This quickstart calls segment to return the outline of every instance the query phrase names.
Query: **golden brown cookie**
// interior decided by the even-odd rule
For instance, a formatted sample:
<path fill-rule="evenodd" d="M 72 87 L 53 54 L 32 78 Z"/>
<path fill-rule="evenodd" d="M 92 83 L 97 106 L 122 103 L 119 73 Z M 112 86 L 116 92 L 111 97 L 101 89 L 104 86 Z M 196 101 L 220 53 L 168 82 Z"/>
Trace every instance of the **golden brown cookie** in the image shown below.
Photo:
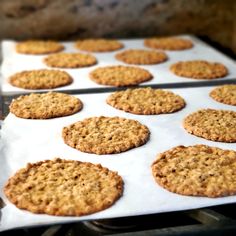
<path fill-rule="evenodd" d="M 123 180 L 117 173 L 101 166 L 90 163 L 70 160 L 63 160 L 58 158 L 56 159 L 43 161 L 27 165 L 27 167 L 21 169 L 12 176 L 8 181 L 4 189 L 5 194 L 9 200 L 19 208 L 27 210 L 34 213 L 40 213 L 59 216 L 79 216 L 91 214 L 106 209 L 115 203 L 121 196 L 123 192 Z"/>
<path fill-rule="evenodd" d="M 90 79 L 94 81 L 99 84 L 106 85 L 119 86 L 123 86 L 136 85 L 143 82 L 151 80 L 153 77 L 151 73 L 144 69 L 138 67 L 124 66 L 109 66 L 105 67 L 101 67 L 94 70 L 90 73 Z"/>
<path fill-rule="evenodd" d="M 167 55 L 163 52 L 152 51 L 148 50 L 134 49 L 129 49 L 131 50 L 126 50 L 119 53 L 115 55 L 116 59 L 128 64 L 147 65 L 157 64 L 165 61 L 168 59 Z"/>
<path fill-rule="evenodd" d="M 117 50 L 123 48 L 124 46 L 122 43 L 116 40 L 106 39 L 83 39 L 85 40 L 80 40 L 76 41 L 75 46 L 78 49 L 90 52 L 108 52 Z"/>
<path fill-rule="evenodd" d="M 197 196 L 204 196 L 213 198 L 227 196 L 236 194 L 236 152 L 232 150 L 224 150 L 219 148 L 202 145 L 196 145 L 187 147 L 183 146 L 178 146 L 158 155 L 157 160 L 152 165 L 152 173 L 157 183 L 166 189 L 172 192 L 184 195 Z"/>
<path fill-rule="evenodd" d="M 200 60 L 195 60 L 191 61 L 186 61 L 178 62 L 172 65 L 171 64 L 170 70 L 176 75 L 183 77 L 185 77 L 197 79 L 214 79 L 223 77 L 227 75 L 228 74 L 228 70 L 227 69 L 224 65 L 220 63 L 216 63 Z"/>
<path fill-rule="evenodd" d="M 155 49 L 170 50 L 182 50 L 189 49 L 193 47 L 193 44 L 191 40 L 181 38 L 177 37 L 152 37 L 154 38 L 149 38 L 144 40 L 144 45 L 151 48 Z"/>
<path fill-rule="evenodd" d="M 215 100 L 221 103 L 228 104 L 228 105 L 232 105 L 236 106 L 236 84 L 227 84 L 229 85 L 224 85 L 217 87 L 210 92 L 210 96 Z"/>
<path fill-rule="evenodd" d="M 64 127 L 63 130 L 62 135 L 65 143 L 70 146 L 83 152 L 99 154 L 110 154 L 123 152 L 136 147 L 140 146 L 144 144 L 148 141 L 149 137 L 149 129 L 144 125 L 135 120 L 128 119 L 117 117 L 94 117 L 88 118 L 82 121 L 77 122 L 67 127 Z"/>
<path fill-rule="evenodd" d="M 27 40 L 29 41 L 24 41 L 17 44 L 16 45 L 16 50 L 18 53 L 27 54 L 34 54 L 36 55 L 53 53 L 61 51 L 64 49 L 64 46 L 61 44 L 55 41 L 47 40 Z"/>
<path fill-rule="evenodd" d="M 145 88 L 139 88 L 137 89 L 128 89 L 124 91 L 119 91 L 112 94 L 107 98 L 106 102 L 110 105 L 118 109 L 123 110 L 130 113 L 146 115 L 160 114 L 171 113 L 177 111 L 181 109 L 185 106 L 185 102 L 183 98 L 177 95 L 172 92 L 159 89 Z"/>
<path fill-rule="evenodd" d="M 97 63 L 97 61 L 95 57 L 89 54 L 75 53 L 58 53 L 49 56 L 45 58 L 44 59 L 45 64 L 50 67 L 67 68 L 78 68 L 91 66 Z"/>
<path fill-rule="evenodd" d="M 73 96 L 61 93 L 50 92 L 48 93 L 24 95 L 23 95 L 12 101 L 10 105 L 10 112 L 14 114 L 18 117 L 29 119 L 46 119 L 71 115 L 81 110 L 83 105 L 81 101 L 77 98 Z"/>
<path fill-rule="evenodd" d="M 24 71 L 17 73 L 13 75 L 9 78 L 9 83 L 14 86 L 17 87 L 27 89 L 50 89 L 68 85 L 72 83 L 74 81 L 68 73 L 64 71 L 55 70 L 39 69 L 41 70 L 36 70 Z"/>
<path fill-rule="evenodd" d="M 232 111 L 224 110 L 202 109 L 187 116 L 184 120 L 183 125 L 187 132 L 194 135 L 210 140 L 215 141 L 226 142 L 230 143 L 232 142 L 236 142 L 236 112 Z"/>

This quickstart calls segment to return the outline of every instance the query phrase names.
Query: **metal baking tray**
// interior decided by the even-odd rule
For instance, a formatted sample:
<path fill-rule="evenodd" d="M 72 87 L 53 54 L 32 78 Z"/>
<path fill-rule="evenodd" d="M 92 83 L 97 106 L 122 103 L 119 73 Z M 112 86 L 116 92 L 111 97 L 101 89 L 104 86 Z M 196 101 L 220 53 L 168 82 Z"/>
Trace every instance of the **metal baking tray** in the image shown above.
<path fill-rule="evenodd" d="M 1 209 L 1 222 L 0 230 L 3 230 L 22 227 L 39 226 L 47 224 L 65 223 L 77 221 L 122 217 L 185 210 L 205 207 L 236 202 L 236 196 L 232 196 L 213 199 L 204 197 L 196 197 L 184 196 L 172 193 L 164 189 L 156 184 L 152 176 L 150 166 L 155 159 L 157 154 L 178 145 L 185 145 L 204 144 L 217 147 L 236 150 L 236 143 L 220 143 L 207 140 L 188 134 L 182 126 L 182 120 L 186 115 L 199 109 L 206 108 L 223 109 L 236 111 L 236 107 L 222 104 L 215 101 L 207 95 L 213 87 L 198 87 L 196 88 L 187 88 L 169 89 L 185 99 L 187 106 L 182 110 L 173 114 L 153 115 L 147 116 L 130 114 L 107 105 L 105 101 L 109 93 L 84 94 L 76 95 L 81 99 L 84 104 L 83 110 L 71 116 L 46 120 L 28 120 L 15 117 L 13 114 L 9 114 L 4 121 L 1 132 L 0 167 L 1 176 L 0 177 L 0 196 L 5 203 L 5 207 Z M 28 162 L 34 162 L 42 160 L 55 158 L 54 157 L 99 163 L 112 170 L 118 171 L 124 180 L 124 195 L 113 206 L 106 210 L 91 215 L 80 217 L 58 217 L 41 214 L 34 214 L 17 208 L 7 200 L 2 191 L 4 185 L 9 177 L 15 173 L 19 168 L 25 167 Z M 88 117 L 101 115 L 108 116 L 118 116 L 137 120 L 146 125 L 150 129 L 151 133 L 150 139 L 145 145 L 119 154 L 107 155 L 99 155 L 84 153 L 67 146 L 62 140 L 61 133 L 63 127 Z"/>
<path fill-rule="evenodd" d="M 199 83 L 211 83 L 215 80 L 199 80 L 180 77 L 173 74 L 169 69 L 170 65 L 176 62 L 181 61 L 198 59 L 199 60 L 208 60 L 222 63 L 228 68 L 229 74 L 225 77 L 216 80 L 223 82 L 230 82 L 236 79 L 236 67 L 234 61 L 194 36 L 186 35 L 180 35 L 180 37 L 192 40 L 195 46 L 191 49 L 179 51 L 165 51 L 169 58 L 166 62 L 154 65 L 141 65 L 140 67 L 148 70 L 152 73 L 154 77 L 153 79 L 141 84 L 145 86 L 156 85 L 163 87 L 185 86 L 199 85 Z M 8 95 L 32 92 L 34 90 L 27 90 L 15 87 L 9 84 L 8 81 L 9 76 L 17 72 L 34 69 L 49 68 L 42 61 L 45 56 L 37 55 L 28 55 L 20 54 L 15 51 L 15 43 L 17 42 L 6 40 L 2 42 L 2 53 L 3 59 L 1 71 L 2 75 L 2 92 L 4 95 Z M 86 90 L 96 92 L 102 89 L 107 89 L 112 87 L 97 84 L 89 79 L 89 72 L 98 67 L 113 65 L 128 65 L 115 59 L 115 54 L 123 50 L 130 49 L 150 49 L 143 45 L 144 39 L 119 39 L 126 46 L 122 49 L 114 52 L 100 53 L 92 53 L 98 60 L 98 64 L 90 67 L 77 69 L 63 69 L 66 71 L 74 78 L 74 82 L 70 85 L 54 89 L 54 90 L 67 91 L 71 91 Z M 73 42 L 61 42 L 64 44 L 66 52 L 79 52 L 79 50 L 74 47 Z"/>

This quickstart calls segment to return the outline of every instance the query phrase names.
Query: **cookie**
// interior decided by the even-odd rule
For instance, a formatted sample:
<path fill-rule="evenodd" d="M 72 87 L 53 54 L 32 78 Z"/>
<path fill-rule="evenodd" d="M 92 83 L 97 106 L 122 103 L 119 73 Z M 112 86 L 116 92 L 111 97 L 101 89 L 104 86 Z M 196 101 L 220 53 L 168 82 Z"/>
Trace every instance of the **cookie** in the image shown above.
<path fill-rule="evenodd" d="M 58 158 L 53 160 L 48 160 L 30 164 L 16 172 L 14 176 L 9 179 L 4 189 L 5 194 L 9 200 L 19 208 L 27 210 L 34 213 L 40 213 L 59 216 L 79 216 L 91 214 L 106 209 L 115 203 L 121 196 L 123 192 L 123 180 L 117 173 L 101 166 L 90 163 L 70 160 L 63 160 Z"/>
<path fill-rule="evenodd" d="M 193 44 L 191 40 L 175 37 L 152 37 L 154 38 L 149 38 L 144 40 L 144 45 L 151 48 L 155 49 L 170 50 L 182 50 L 189 49 L 193 47 Z"/>
<path fill-rule="evenodd" d="M 76 41 L 75 46 L 78 49 L 90 52 L 108 52 L 117 50 L 123 48 L 124 46 L 123 44 L 116 40 L 106 39 L 83 39 L 85 40 L 80 40 Z"/>
<path fill-rule="evenodd" d="M 13 75 L 9 78 L 9 83 L 14 86 L 17 87 L 25 89 L 50 89 L 68 85 L 72 83 L 74 81 L 68 73 L 64 71 L 55 70 L 39 69 L 41 70 L 36 70 L 24 71 L 17 73 Z"/>
<path fill-rule="evenodd" d="M 164 52 L 160 52 L 147 50 L 136 49 L 138 50 L 132 49 L 130 50 L 126 50 L 119 53 L 115 55 L 116 59 L 128 64 L 147 65 L 157 64 L 165 61 L 169 58 L 167 56 Z"/>
<path fill-rule="evenodd" d="M 27 54 L 31 54 L 36 55 L 53 53 L 61 51 L 64 49 L 64 46 L 61 44 L 55 41 L 47 40 L 27 40 L 29 41 L 24 41 L 17 44 L 16 45 L 16 50 L 18 53 Z"/>
<path fill-rule="evenodd" d="M 185 102 L 183 98 L 177 95 L 172 92 L 159 89 L 145 88 L 139 88 L 137 89 L 128 89 L 124 91 L 119 91 L 112 94 L 107 98 L 106 102 L 110 105 L 118 109 L 128 112 L 136 114 L 147 115 L 160 114 L 171 113 L 177 111 L 181 109 L 185 106 Z"/>
<path fill-rule="evenodd" d="M 101 116 L 99 117 L 91 117 L 75 123 L 69 126 L 63 128 L 62 135 L 65 143 L 70 146 L 83 152 L 99 154 L 110 154 L 123 152 L 136 147 L 140 146 L 144 144 L 148 141 L 149 137 L 149 129 L 145 126 L 135 120 L 128 119 L 117 117 L 107 117 Z"/>
<path fill-rule="evenodd" d="M 221 103 L 227 104 L 230 105 L 236 106 L 236 84 L 231 84 L 227 85 L 223 85 L 218 87 L 214 89 L 210 92 L 210 96 L 215 100 Z"/>
<path fill-rule="evenodd" d="M 52 67 L 65 68 L 78 68 L 91 66 L 97 63 L 97 61 L 95 57 L 89 54 L 75 53 L 57 53 L 44 58 L 44 63 L 48 66 Z"/>
<path fill-rule="evenodd" d="M 214 79 L 223 77 L 227 75 L 228 74 L 228 70 L 227 69 L 224 65 L 220 63 L 216 63 L 200 60 L 195 60 L 191 61 L 184 61 L 178 62 L 172 65 L 171 65 L 170 69 L 174 74 L 182 77 L 186 77 L 196 79 Z"/>
<path fill-rule="evenodd" d="M 196 145 L 187 147 L 183 146 L 178 146 L 158 155 L 157 160 L 152 165 L 152 173 L 157 183 L 169 191 L 183 195 L 196 196 L 202 196 L 214 198 L 217 197 L 222 197 L 236 194 L 236 152 L 232 150 L 224 150 L 219 148 L 202 145 Z"/>
<path fill-rule="evenodd" d="M 37 94 L 23 95 L 12 101 L 10 105 L 10 112 L 18 117 L 28 119 L 46 119 L 71 115 L 81 110 L 83 105 L 81 101 L 77 98 L 73 96 L 61 93 L 49 92 L 50 93 Z"/>
<path fill-rule="evenodd" d="M 151 80 L 153 77 L 151 73 L 144 69 L 136 67 L 126 66 L 108 66 L 106 67 L 101 67 L 94 70 L 90 73 L 90 79 L 99 84 L 105 85 L 118 86 L 123 86 L 136 85 L 143 82 Z"/>
<path fill-rule="evenodd" d="M 224 110 L 202 109 L 187 116 L 184 120 L 183 125 L 187 132 L 196 136 L 204 138 L 209 140 L 222 142 L 226 142 L 231 143 L 236 142 L 236 112 L 232 111 Z"/>

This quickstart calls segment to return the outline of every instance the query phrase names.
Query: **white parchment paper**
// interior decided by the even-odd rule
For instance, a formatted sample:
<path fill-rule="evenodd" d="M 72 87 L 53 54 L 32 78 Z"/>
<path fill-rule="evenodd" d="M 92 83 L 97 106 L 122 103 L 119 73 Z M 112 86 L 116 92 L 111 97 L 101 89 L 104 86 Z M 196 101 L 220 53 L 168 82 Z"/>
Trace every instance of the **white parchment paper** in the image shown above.
<path fill-rule="evenodd" d="M 213 199 L 202 197 L 195 197 L 183 196 L 169 192 L 156 184 L 152 176 L 150 166 L 155 159 L 157 154 L 178 145 L 185 145 L 204 144 L 217 147 L 236 150 L 236 144 L 232 143 L 223 143 L 210 141 L 188 134 L 182 126 L 182 121 L 184 117 L 190 113 L 202 108 L 226 109 L 236 111 L 236 107 L 231 106 L 218 103 L 207 95 L 212 88 L 201 88 L 173 89 L 170 90 L 182 96 L 186 100 L 187 106 L 182 110 L 172 114 L 146 116 L 130 114 L 116 109 L 106 104 L 105 100 L 110 93 L 77 96 L 84 102 L 84 107 L 82 111 L 71 116 L 46 120 L 30 120 L 18 118 L 10 113 L 5 120 L 1 131 L 0 162 L 0 196 L 4 201 L 6 205 L 1 211 L 0 231 L 12 228 L 34 226 L 91 219 L 97 219 L 118 217 L 174 211 L 197 208 L 221 204 L 236 202 L 236 196 L 225 197 Z M 55 157 L 84 161 L 95 163 L 100 163 L 104 166 L 116 171 L 121 175 L 124 180 L 124 194 L 113 206 L 106 210 L 88 216 L 78 217 L 57 217 L 40 214 L 35 214 L 17 208 L 7 200 L 3 193 L 3 188 L 8 178 L 14 174 L 19 168 L 25 167 L 28 162 L 35 162 L 47 159 L 52 159 Z M 148 126 L 151 132 L 150 140 L 145 145 L 119 154 L 107 155 L 99 155 L 83 153 L 68 146 L 62 141 L 61 132 L 63 127 L 87 117 L 100 116 L 117 116 L 135 119 Z"/>
<path fill-rule="evenodd" d="M 196 82 L 200 80 L 185 78 L 174 75 L 169 69 L 170 65 L 179 61 L 192 60 L 198 59 L 199 60 L 206 60 L 223 63 L 229 69 L 229 75 L 219 80 L 234 78 L 236 78 L 236 65 L 234 61 L 217 51 L 195 37 L 183 35 L 182 38 L 192 39 L 194 46 L 192 49 L 179 51 L 165 51 L 170 59 L 166 62 L 155 65 L 139 66 L 148 70 L 153 74 L 154 78 L 147 82 L 143 83 L 144 85 L 189 82 Z M 31 92 L 34 90 L 27 90 L 18 88 L 13 86 L 8 83 L 9 76 L 19 71 L 26 70 L 48 68 L 42 61 L 45 56 L 37 55 L 28 55 L 20 54 L 15 51 L 15 46 L 16 42 L 12 41 L 3 41 L 2 44 L 3 60 L 1 72 L 3 77 L 2 86 L 2 90 L 3 94 L 9 94 L 27 92 Z M 64 90 L 83 89 L 107 87 L 104 85 L 100 85 L 89 79 L 89 73 L 97 67 L 113 65 L 128 65 L 115 59 L 115 54 L 123 50 L 130 49 L 149 49 L 143 45 L 143 39 L 137 39 L 135 40 L 119 40 L 125 45 L 124 49 L 113 52 L 103 53 L 93 53 L 98 61 L 97 65 L 85 68 L 75 69 L 63 69 L 66 71 L 74 78 L 74 82 L 70 85 L 54 89 L 57 90 Z M 79 52 L 79 50 L 75 48 L 72 42 L 63 43 L 67 52 Z M 206 81 L 205 79 L 200 81 Z"/>

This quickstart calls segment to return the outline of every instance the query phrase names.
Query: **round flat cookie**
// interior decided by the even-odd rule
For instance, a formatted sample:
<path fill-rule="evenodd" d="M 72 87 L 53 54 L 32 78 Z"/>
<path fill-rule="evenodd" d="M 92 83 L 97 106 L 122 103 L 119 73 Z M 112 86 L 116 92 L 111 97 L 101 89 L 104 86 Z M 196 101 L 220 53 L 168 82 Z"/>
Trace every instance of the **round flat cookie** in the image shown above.
<path fill-rule="evenodd" d="M 10 107 L 10 112 L 18 117 L 28 119 L 46 119 L 71 115 L 81 110 L 83 106 L 82 102 L 77 98 L 73 96 L 61 93 L 49 92 L 50 93 L 36 94 L 24 95 L 19 97 L 11 102 Z"/>
<path fill-rule="evenodd" d="M 202 109 L 187 116 L 184 120 L 183 125 L 187 132 L 196 136 L 204 138 L 209 140 L 216 141 L 232 143 L 230 142 L 236 142 L 236 112 L 232 111 L 224 110 Z"/>
<path fill-rule="evenodd" d="M 49 55 L 48 57 L 44 58 L 44 61 L 46 65 L 51 67 L 66 68 L 78 68 L 91 66 L 97 63 L 97 61 L 95 57 L 89 54 L 75 53 L 56 53 L 58 54 Z"/>
<path fill-rule="evenodd" d="M 78 49 L 90 52 L 108 52 L 117 50 L 123 48 L 124 46 L 123 44 L 116 40 L 106 39 L 83 39 L 85 40 L 80 40 L 76 41 L 75 46 Z"/>
<path fill-rule="evenodd" d="M 232 150 L 224 150 L 219 148 L 206 146 L 207 145 L 197 145 L 188 147 L 182 146 L 178 146 L 158 155 L 157 160 L 152 165 L 152 173 L 157 183 L 166 189 L 172 192 L 184 195 L 197 196 L 204 196 L 213 198 L 227 196 L 236 194 L 236 152 Z"/>
<path fill-rule="evenodd" d="M 72 83 L 74 81 L 68 73 L 64 71 L 54 70 L 41 69 L 39 70 L 23 71 L 15 74 L 10 77 L 9 79 L 9 83 L 14 86 L 17 87 L 27 89 L 50 89 L 68 85 Z"/>
<path fill-rule="evenodd" d="M 59 216 L 79 216 L 91 214 L 106 209 L 115 203 L 121 196 L 123 192 L 123 180 L 117 173 L 101 166 L 90 163 L 70 160 L 63 160 L 58 158 L 53 160 L 48 160 L 32 164 L 28 164 L 26 168 L 21 169 L 12 176 L 8 181 L 4 189 L 5 194 L 9 200 L 19 208 L 27 210 L 34 213 L 40 213 Z"/>
<path fill-rule="evenodd" d="M 132 49 L 130 50 L 126 50 L 115 55 L 116 59 L 117 59 L 125 63 L 130 64 L 145 65 L 149 65 L 161 63 L 167 60 L 168 59 L 167 55 L 163 52 L 161 52 L 146 50 L 136 49 L 138 50 Z"/>
<path fill-rule="evenodd" d="M 112 94 L 107 98 L 106 102 L 110 105 L 118 109 L 128 112 L 136 114 L 147 115 L 160 114 L 171 113 L 177 111 L 181 109 L 185 106 L 185 102 L 183 98 L 177 95 L 172 92 L 159 89 L 145 88 L 139 88 L 137 89 L 128 89 L 124 91 L 119 91 Z"/>
<path fill-rule="evenodd" d="M 110 154 L 123 152 L 136 147 L 140 146 L 144 144 L 148 141 L 150 132 L 148 128 L 135 120 L 128 119 L 117 117 L 102 117 L 94 117 L 88 118 L 82 121 L 77 122 L 67 127 L 64 127 L 63 130 L 62 135 L 65 143 L 70 146 L 83 152 L 99 154 Z"/>
<path fill-rule="evenodd" d="M 215 100 L 221 103 L 227 104 L 230 105 L 236 106 L 236 84 L 231 84 L 227 85 L 223 85 L 218 87 L 214 89 L 210 92 L 210 96 Z"/>
<path fill-rule="evenodd" d="M 42 40 L 30 40 L 22 42 L 16 44 L 16 50 L 18 53 L 27 54 L 31 54 L 36 55 L 53 53 L 61 51 L 64 49 L 64 46 L 61 44 L 55 41 L 47 40 L 46 41 Z"/>
<path fill-rule="evenodd" d="M 182 50 L 189 49 L 193 47 L 193 44 L 191 40 L 175 37 L 152 37 L 154 38 L 149 38 L 144 40 L 144 45 L 151 48 L 155 49 L 170 50 Z"/>
<path fill-rule="evenodd" d="M 136 85 L 143 82 L 151 80 L 153 77 L 151 73 L 144 69 L 138 67 L 124 66 L 109 66 L 105 67 L 101 67 L 94 70 L 90 73 L 90 79 L 99 84 L 105 85 L 118 86 L 123 86 Z"/>
<path fill-rule="evenodd" d="M 216 63 L 200 60 L 194 60 L 192 61 L 188 61 L 178 62 L 172 65 L 171 65 L 170 69 L 174 74 L 182 77 L 186 77 L 196 79 L 214 79 L 223 77 L 227 75 L 228 74 L 228 70 L 227 69 L 224 65 L 220 63 Z"/>

